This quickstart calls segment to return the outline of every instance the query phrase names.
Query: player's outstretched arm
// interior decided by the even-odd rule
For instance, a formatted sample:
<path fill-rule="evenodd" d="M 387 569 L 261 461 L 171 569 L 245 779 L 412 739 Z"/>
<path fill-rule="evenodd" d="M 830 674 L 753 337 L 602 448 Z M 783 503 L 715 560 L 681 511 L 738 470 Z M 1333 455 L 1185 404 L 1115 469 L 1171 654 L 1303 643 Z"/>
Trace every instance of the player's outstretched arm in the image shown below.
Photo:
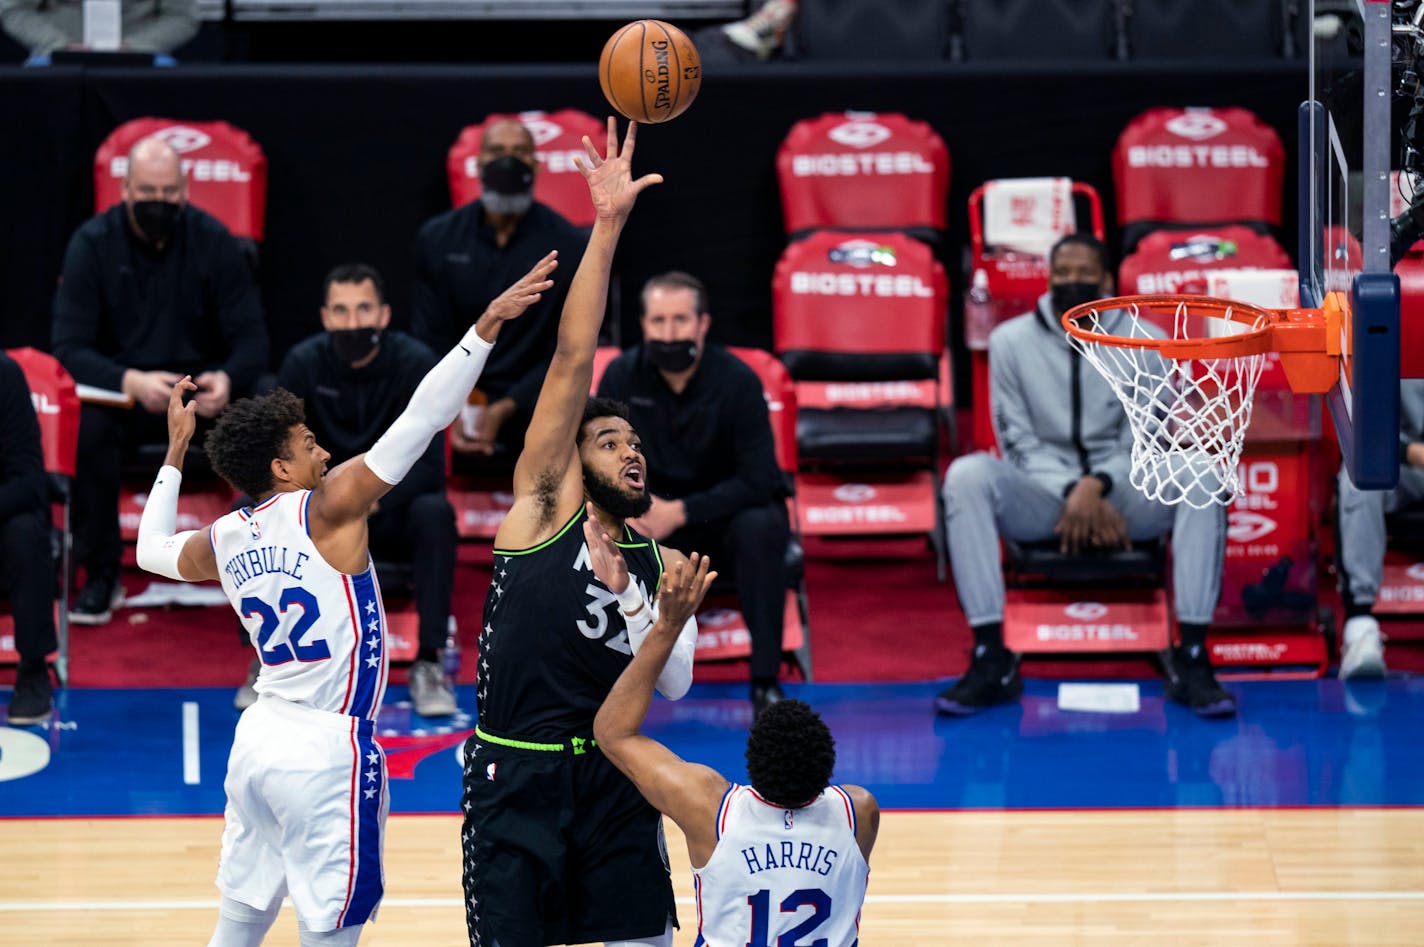
<path fill-rule="evenodd" d="M 574 159 L 587 184 L 597 214 L 587 247 L 568 290 L 559 324 L 556 349 L 537 401 L 514 474 L 515 526 L 524 515 L 518 511 L 519 499 L 555 484 L 576 501 L 582 492 L 578 480 L 565 477 L 573 465 L 575 437 L 591 385 L 594 353 L 605 311 L 611 267 L 617 243 L 639 193 L 662 180 L 661 175 L 647 174 L 635 180 L 630 173 L 638 126 L 630 122 L 620 150 L 615 119 L 609 117 L 605 153 L 602 157 L 588 138 L 583 139 L 586 157 Z M 526 530 L 537 530 L 541 521 L 550 518 L 554 511 L 540 511 L 526 526 Z M 501 546 L 530 537 L 521 536 L 498 539 Z"/>
<path fill-rule="evenodd" d="M 645 601 L 642 590 L 630 581 L 625 562 L 616 545 L 598 521 L 589 503 L 589 515 L 584 525 L 586 544 L 590 554 L 590 565 L 597 578 L 616 595 L 626 623 L 630 647 L 635 655 L 639 652 L 658 617 L 656 607 Z M 669 700 L 678 700 L 685 696 L 691 685 L 698 627 L 695 615 L 690 615 L 686 620 L 656 680 L 656 690 Z M 688 561 L 680 552 L 662 546 L 665 566 L 669 568 Z"/>
<path fill-rule="evenodd" d="M 196 402 L 184 403 L 184 393 L 198 389 L 190 376 L 184 376 L 171 390 L 167 411 L 169 446 L 164 462 L 150 492 L 140 520 L 136 553 L 138 565 L 147 571 L 177 580 L 196 581 L 219 578 L 215 554 L 210 540 L 211 525 L 201 530 L 192 530 L 176 533 L 177 503 L 184 459 L 196 427 Z"/>
<path fill-rule="evenodd" d="M 709 571 L 709 561 L 694 553 L 689 561 L 679 561 L 664 573 L 658 594 L 658 618 L 639 651 L 611 689 L 594 720 L 594 735 L 600 751 L 634 783 L 648 802 L 677 822 L 689 839 L 689 850 L 695 860 L 710 853 L 709 839 L 715 844 L 714 826 L 717 809 L 729 782 L 709 767 L 685 762 L 665 746 L 640 732 L 656 681 L 676 643 L 683 625 L 694 613 L 716 573 Z"/>
<path fill-rule="evenodd" d="M 434 436 L 452 423 L 478 380 L 503 323 L 518 317 L 554 285 L 550 277 L 557 265 L 557 250 L 542 258 L 532 269 L 491 302 L 474 326 L 428 373 L 416 389 L 404 411 L 368 452 L 352 458 L 329 473 L 313 494 L 310 509 L 314 531 L 330 529 L 365 519 L 371 506 L 404 477 L 423 454 Z"/>

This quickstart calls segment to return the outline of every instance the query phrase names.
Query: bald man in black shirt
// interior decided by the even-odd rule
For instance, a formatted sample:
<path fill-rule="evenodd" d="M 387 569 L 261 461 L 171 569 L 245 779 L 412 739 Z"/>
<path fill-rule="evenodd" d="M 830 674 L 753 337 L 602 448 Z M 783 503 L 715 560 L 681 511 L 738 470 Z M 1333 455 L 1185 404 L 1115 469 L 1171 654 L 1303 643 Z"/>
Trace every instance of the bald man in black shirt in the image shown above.
<path fill-rule="evenodd" d="M 118 582 L 121 546 L 118 512 L 121 458 L 135 444 L 167 442 L 166 410 L 172 386 L 189 373 L 199 387 L 194 397 L 199 417 L 212 420 L 232 398 L 247 394 L 268 361 L 268 338 L 252 273 L 239 244 L 219 220 L 188 204 L 186 180 L 178 153 L 163 140 L 150 136 L 133 145 L 122 189 L 122 201 L 83 224 L 69 242 L 53 313 L 53 352 L 77 383 L 123 392 L 134 400 L 133 409 L 87 404 L 82 408 L 74 509 L 77 560 L 86 567 L 88 581 L 71 608 L 71 621 L 86 624 L 106 623 L 123 594 Z"/>

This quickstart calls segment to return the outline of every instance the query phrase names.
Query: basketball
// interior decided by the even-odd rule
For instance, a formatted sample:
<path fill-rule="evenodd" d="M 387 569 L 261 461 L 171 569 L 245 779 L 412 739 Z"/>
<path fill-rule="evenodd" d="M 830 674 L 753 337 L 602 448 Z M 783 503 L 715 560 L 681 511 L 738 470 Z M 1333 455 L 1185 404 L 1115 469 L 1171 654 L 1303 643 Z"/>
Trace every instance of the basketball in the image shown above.
<path fill-rule="evenodd" d="M 699 92 L 701 77 L 700 58 L 695 46 L 685 33 L 675 26 L 660 20 L 644 19 L 627 24 L 614 33 L 604 46 L 599 63 L 599 78 L 602 91 L 612 107 L 626 118 L 642 123 L 662 123 L 682 115 Z"/>

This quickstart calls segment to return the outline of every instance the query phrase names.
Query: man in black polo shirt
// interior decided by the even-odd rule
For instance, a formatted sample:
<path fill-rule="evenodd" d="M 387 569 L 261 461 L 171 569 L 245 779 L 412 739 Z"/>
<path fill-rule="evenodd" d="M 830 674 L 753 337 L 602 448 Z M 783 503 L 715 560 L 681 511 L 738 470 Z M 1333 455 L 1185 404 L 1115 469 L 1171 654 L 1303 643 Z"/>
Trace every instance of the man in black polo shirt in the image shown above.
<path fill-rule="evenodd" d="M 420 229 L 415 248 L 416 275 L 412 293 L 412 333 L 436 351 L 448 351 L 490 302 L 552 250 L 559 252 L 560 272 L 571 274 L 577 271 L 587 237 L 551 208 L 532 200 L 533 183 L 538 170 L 534 141 L 528 129 L 515 120 L 500 120 L 485 129 L 477 162 L 483 192 L 479 199 L 433 218 Z M 489 455 L 497 451 L 511 463 L 518 455 L 524 432 L 551 356 L 568 280 L 563 281 L 503 330 L 498 348 L 491 353 L 477 390 L 487 403 L 470 433 L 459 422 L 452 428 L 451 443 L 457 455 Z"/>
<path fill-rule="evenodd" d="M 71 621 L 87 624 L 106 623 L 123 593 L 118 581 L 121 547 L 118 511 L 121 460 L 125 450 L 144 443 L 167 444 L 166 411 L 172 386 L 189 373 L 199 387 L 194 396 L 200 418 L 213 419 L 231 399 L 248 393 L 268 360 L 268 338 L 252 273 L 238 242 L 218 220 L 187 203 L 186 181 L 178 153 L 162 139 L 151 137 L 137 141 L 129 155 L 121 202 L 82 225 L 69 242 L 53 313 L 53 352 L 78 383 L 125 393 L 134 401 L 133 409 L 87 404 L 82 408 L 74 503 L 77 560 L 86 567 L 87 582 L 71 607 Z"/>
<path fill-rule="evenodd" d="M 300 342 L 285 356 L 279 374 L 279 385 L 304 399 L 307 424 L 321 445 L 331 453 L 330 468 L 368 450 L 395 421 L 437 358 L 424 343 L 405 333 L 388 329 L 391 315 L 378 271 L 360 263 L 337 266 L 326 278 L 321 316 L 324 331 Z M 457 540 L 454 512 L 445 494 L 445 448 L 443 436 L 436 436 L 408 474 L 379 501 L 368 522 L 371 551 L 376 561 L 411 562 L 419 628 L 419 651 L 408 678 L 415 712 L 427 717 L 452 715 L 458 706 L 439 660 L 450 616 Z"/>
<path fill-rule="evenodd" d="M 787 580 L 785 558 L 790 535 L 783 480 L 775 459 L 774 442 L 761 382 L 752 370 L 724 348 L 706 343 L 711 320 L 705 286 L 690 274 L 673 272 L 652 278 L 642 289 L 642 344 L 623 353 L 608 366 L 599 385 L 599 396 L 626 402 L 653 473 L 651 510 L 631 523 L 636 530 L 673 548 L 702 551 L 735 576 L 742 612 L 752 639 L 752 700 L 757 711 L 783 697 L 778 682 Z"/>

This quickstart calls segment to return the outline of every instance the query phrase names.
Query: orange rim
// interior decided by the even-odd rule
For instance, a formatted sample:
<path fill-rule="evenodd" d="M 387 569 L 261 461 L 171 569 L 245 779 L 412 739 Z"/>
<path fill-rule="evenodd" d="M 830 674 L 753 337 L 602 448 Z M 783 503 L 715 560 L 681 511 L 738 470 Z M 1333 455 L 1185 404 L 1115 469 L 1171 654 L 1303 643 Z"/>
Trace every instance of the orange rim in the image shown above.
<path fill-rule="evenodd" d="M 1343 302 L 1337 293 L 1327 295 L 1323 308 L 1273 309 L 1216 297 L 1188 295 L 1128 295 L 1097 300 L 1071 308 L 1062 315 L 1061 323 L 1069 335 L 1082 342 L 1126 348 L 1155 350 L 1162 356 L 1176 360 L 1213 359 L 1253 356 L 1277 351 L 1291 387 L 1296 393 L 1319 393 L 1327 391 L 1338 381 Z M 1128 309 L 1164 310 L 1174 315 L 1179 306 L 1186 306 L 1188 316 L 1223 318 L 1246 326 L 1260 326 L 1238 334 L 1214 338 L 1180 339 L 1127 337 L 1094 332 L 1076 324 L 1092 312 Z"/>

